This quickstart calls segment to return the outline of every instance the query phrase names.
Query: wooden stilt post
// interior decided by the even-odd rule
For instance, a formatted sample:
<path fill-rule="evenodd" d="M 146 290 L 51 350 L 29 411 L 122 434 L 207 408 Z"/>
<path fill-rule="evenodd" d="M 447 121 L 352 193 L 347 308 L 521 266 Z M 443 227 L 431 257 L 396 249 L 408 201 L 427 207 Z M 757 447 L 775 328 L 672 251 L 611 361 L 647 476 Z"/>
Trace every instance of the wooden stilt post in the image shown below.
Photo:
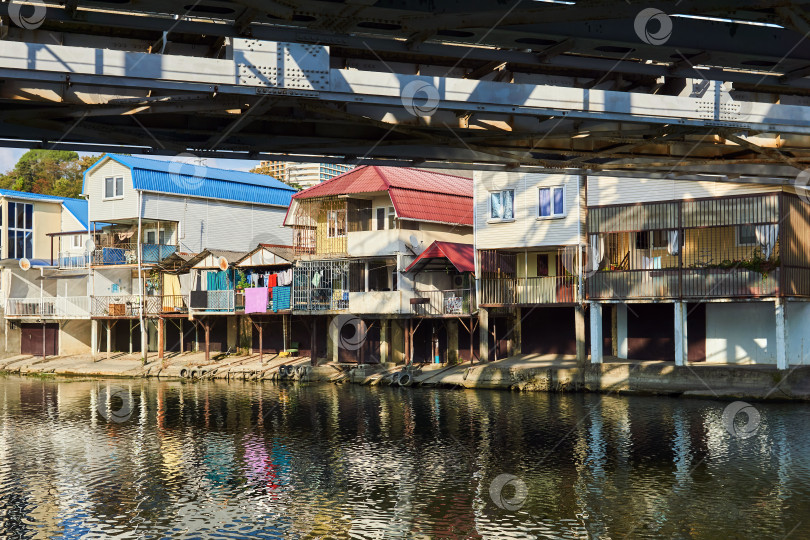
<path fill-rule="evenodd" d="M 317 349 L 316 351 L 317 343 L 316 335 L 317 329 L 317 317 L 313 317 L 311 328 L 310 337 L 311 365 L 317 365 Z"/>
<path fill-rule="evenodd" d="M 202 323 L 204 328 L 205 336 L 205 359 L 206 363 L 210 362 L 210 324 L 208 320 L 203 320 Z"/>
<path fill-rule="evenodd" d="M 184 353 L 184 331 L 183 318 L 178 318 L 179 324 L 179 333 L 180 353 Z"/>
<path fill-rule="evenodd" d="M 472 317 L 470 318 L 469 337 L 469 343 L 470 363 L 474 365 L 474 355 L 473 357 L 474 351 L 473 342 L 474 338 L 473 323 L 474 318 Z"/>
<path fill-rule="evenodd" d="M 162 360 L 164 357 L 164 349 L 165 345 L 164 341 L 165 319 L 162 317 L 158 317 L 158 358 Z"/>
<path fill-rule="evenodd" d="M 133 322 L 130 318 L 130 320 L 128 320 L 129 328 L 129 335 L 128 339 L 129 345 L 129 354 L 131 355 L 133 352 L 132 334 L 133 330 Z"/>

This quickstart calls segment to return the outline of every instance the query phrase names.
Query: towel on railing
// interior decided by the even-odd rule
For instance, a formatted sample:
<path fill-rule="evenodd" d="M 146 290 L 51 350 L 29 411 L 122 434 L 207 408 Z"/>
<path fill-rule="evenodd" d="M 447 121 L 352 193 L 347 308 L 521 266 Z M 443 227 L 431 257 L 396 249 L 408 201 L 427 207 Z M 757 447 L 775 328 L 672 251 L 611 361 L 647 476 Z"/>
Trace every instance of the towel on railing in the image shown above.
<path fill-rule="evenodd" d="M 285 310 L 290 309 L 290 305 L 291 287 L 287 286 L 278 286 L 273 288 L 273 311 L 276 312 L 280 310 Z"/>
<path fill-rule="evenodd" d="M 257 287 L 253 288 L 245 288 L 245 313 L 264 313 L 267 311 L 268 295 L 268 289 L 264 287 Z"/>

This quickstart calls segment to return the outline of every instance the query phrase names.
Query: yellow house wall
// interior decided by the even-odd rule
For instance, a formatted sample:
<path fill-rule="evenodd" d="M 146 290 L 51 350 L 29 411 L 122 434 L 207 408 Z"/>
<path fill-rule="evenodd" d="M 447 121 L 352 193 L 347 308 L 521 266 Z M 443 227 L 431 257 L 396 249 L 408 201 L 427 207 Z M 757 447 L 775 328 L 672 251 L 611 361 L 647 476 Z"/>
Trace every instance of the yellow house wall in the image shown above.
<path fill-rule="evenodd" d="M 45 259 L 50 260 L 51 252 L 50 239 L 46 233 L 61 232 L 62 218 L 62 209 L 60 203 L 40 202 L 33 202 L 33 258 Z M 7 226 L 9 222 L 8 204 L 9 200 L 13 202 L 30 203 L 31 201 L 16 200 L 12 198 L 3 198 L 1 203 L 3 216 L 2 239 L 2 258 L 8 258 L 8 231 Z M 55 241 L 54 250 L 58 249 L 58 241 Z"/>

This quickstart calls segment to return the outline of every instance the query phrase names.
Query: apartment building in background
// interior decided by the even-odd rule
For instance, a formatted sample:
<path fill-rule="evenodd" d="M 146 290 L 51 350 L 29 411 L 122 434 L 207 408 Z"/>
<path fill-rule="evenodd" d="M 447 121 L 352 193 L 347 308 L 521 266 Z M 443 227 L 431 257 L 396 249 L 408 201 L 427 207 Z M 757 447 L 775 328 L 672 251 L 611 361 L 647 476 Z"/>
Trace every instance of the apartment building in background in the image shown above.
<path fill-rule="evenodd" d="M 260 165 L 262 172 L 289 184 L 307 188 L 324 181 L 349 171 L 355 167 L 353 165 L 343 164 L 311 163 L 304 163 L 284 161 L 262 161 Z"/>

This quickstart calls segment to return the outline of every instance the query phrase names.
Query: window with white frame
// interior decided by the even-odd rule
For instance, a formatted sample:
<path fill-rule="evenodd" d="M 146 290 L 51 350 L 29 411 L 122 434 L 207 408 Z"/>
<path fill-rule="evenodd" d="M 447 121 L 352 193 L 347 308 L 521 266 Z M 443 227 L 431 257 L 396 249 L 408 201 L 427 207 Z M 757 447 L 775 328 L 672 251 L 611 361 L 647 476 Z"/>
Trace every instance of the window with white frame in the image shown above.
<path fill-rule="evenodd" d="M 17 259 L 33 257 L 33 204 L 8 202 L 8 258 Z"/>
<path fill-rule="evenodd" d="M 75 248 L 81 248 L 82 246 L 82 235 L 78 234 L 72 236 L 72 247 Z"/>
<path fill-rule="evenodd" d="M 388 229 L 395 229 L 396 227 L 396 215 L 395 210 L 393 206 L 389 206 L 391 207 L 388 207 Z"/>
<path fill-rule="evenodd" d="M 327 214 L 327 237 L 332 238 L 346 236 L 346 210 L 329 210 Z"/>
<path fill-rule="evenodd" d="M 548 218 L 561 217 L 565 216 L 565 192 L 564 187 L 544 187 L 539 189 L 539 204 L 538 217 L 543 218 Z"/>
<path fill-rule="evenodd" d="M 123 197 L 123 177 L 105 177 L 104 192 L 104 199 L 110 199 Z"/>
<path fill-rule="evenodd" d="M 510 220 L 514 219 L 514 190 L 502 190 L 500 191 L 490 192 L 490 219 L 495 220 Z"/>

